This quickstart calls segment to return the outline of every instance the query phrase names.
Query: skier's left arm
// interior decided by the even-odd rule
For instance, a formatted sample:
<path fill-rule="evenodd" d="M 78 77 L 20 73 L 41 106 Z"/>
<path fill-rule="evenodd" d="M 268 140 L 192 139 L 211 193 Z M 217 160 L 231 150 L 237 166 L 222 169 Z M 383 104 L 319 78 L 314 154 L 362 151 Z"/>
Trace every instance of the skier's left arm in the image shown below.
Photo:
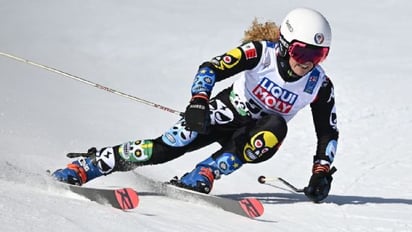
<path fill-rule="evenodd" d="M 317 137 L 317 146 L 313 164 L 312 173 L 309 184 L 305 189 L 305 193 L 308 198 L 315 202 L 319 202 L 327 197 L 329 192 L 332 180 L 332 175 L 336 169 L 331 167 L 336 153 L 338 137 L 339 133 L 337 127 L 337 118 L 335 104 L 335 100 L 333 84 L 329 78 L 326 78 L 321 87 L 315 100 L 311 104 L 312 114 Z"/>

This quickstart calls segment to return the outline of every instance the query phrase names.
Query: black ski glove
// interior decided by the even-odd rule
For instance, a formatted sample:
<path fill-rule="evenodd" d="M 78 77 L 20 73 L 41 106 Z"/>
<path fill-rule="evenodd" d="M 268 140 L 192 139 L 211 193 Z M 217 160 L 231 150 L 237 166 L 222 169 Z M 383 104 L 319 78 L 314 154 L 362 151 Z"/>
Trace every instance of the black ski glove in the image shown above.
<path fill-rule="evenodd" d="M 304 188 L 304 192 L 307 197 L 311 200 L 316 203 L 318 203 L 323 200 L 328 196 L 331 187 L 332 179 L 333 181 L 332 174 L 338 170 L 334 167 L 333 166 L 330 170 L 328 165 L 326 165 L 314 164 L 313 169 L 313 173 L 310 179 L 308 186 Z"/>
<path fill-rule="evenodd" d="M 191 131 L 195 131 L 202 134 L 206 134 L 208 130 L 208 126 L 210 125 L 209 104 L 209 100 L 207 95 L 203 94 L 198 94 L 193 96 L 188 106 L 187 107 L 184 115 L 186 123 L 186 129 Z"/>

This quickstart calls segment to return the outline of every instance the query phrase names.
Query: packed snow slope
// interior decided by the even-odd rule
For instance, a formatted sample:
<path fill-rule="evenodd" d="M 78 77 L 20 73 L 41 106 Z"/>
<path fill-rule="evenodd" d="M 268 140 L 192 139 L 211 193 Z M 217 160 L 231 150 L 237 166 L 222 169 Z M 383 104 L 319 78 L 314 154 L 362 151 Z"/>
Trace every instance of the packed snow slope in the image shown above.
<path fill-rule="evenodd" d="M 55 186 L 44 171 L 64 167 L 70 160 L 65 157 L 66 152 L 85 151 L 92 146 L 100 147 L 117 144 L 131 140 L 157 137 L 179 119 L 177 115 L 123 98 L 33 66 L 0 56 L 0 231 L 71 231 L 182 231 L 352 231 L 412 231 L 412 145 L 411 65 L 412 61 L 411 24 L 412 2 L 406 0 L 320 1 L 264 1 L 216 0 L 204 1 L 182 0 L 169 1 L 61 0 L 20 0 L 8 1 L 2 0 L 0 6 L 0 51 L 20 56 L 135 96 L 182 111 L 189 100 L 191 82 L 199 64 L 238 45 L 243 34 L 256 16 L 260 21 L 271 20 L 279 24 L 287 12 L 296 7 L 307 6 L 321 11 L 330 21 L 333 31 L 333 43 L 329 57 L 323 66 L 334 82 L 340 133 L 338 152 L 334 165 L 338 168 L 329 197 L 322 205 L 308 202 L 303 195 L 289 192 L 278 182 L 276 188 L 257 183 L 258 176 L 283 177 L 300 188 L 308 183 L 316 141 L 310 111 L 306 109 L 290 122 L 288 136 L 277 155 L 263 164 L 246 165 L 236 172 L 216 182 L 212 194 L 252 195 L 261 199 L 265 206 L 265 214 L 257 220 L 243 218 L 198 202 L 187 202 L 158 197 L 142 197 L 140 207 L 127 213 L 92 202 Z M 191 170 L 197 162 L 204 159 L 219 147 L 212 145 L 166 164 L 140 168 L 135 171 L 162 182 Z M 144 188 L 132 172 L 113 174 L 88 183 L 88 187 L 129 186 L 139 190 Z M 231 84 L 231 79 L 216 85 L 215 92 Z"/>

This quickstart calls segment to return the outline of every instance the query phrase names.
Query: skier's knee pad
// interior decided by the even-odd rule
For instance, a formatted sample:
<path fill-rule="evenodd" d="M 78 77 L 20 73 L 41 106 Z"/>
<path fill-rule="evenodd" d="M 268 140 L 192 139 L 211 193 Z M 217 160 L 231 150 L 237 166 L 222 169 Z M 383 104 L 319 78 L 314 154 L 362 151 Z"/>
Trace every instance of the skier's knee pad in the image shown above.
<path fill-rule="evenodd" d="M 254 127 L 249 131 L 248 136 L 249 140 L 245 144 L 242 151 L 241 158 L 244 162 L 251 163 L 256 163 L 264 161 L 272 157 L 276 152 L 283 141 L 286 135 L 287 131 L 287 125 L 285 120 L 281 116 L 275 115 L 268 115 L 259 120 Z"/>
<path fill-rule="evenodd" d="M 182 147 L 187 145 L 192 142 L 196 138 L 198 133 L 194 131 L 189 131 L 185 129 L 185 125 L 186 123 L 184 119 L 182 118 L 171 128 L 162 135 L 162 141 L 168 145 L 172 147 Z"/>

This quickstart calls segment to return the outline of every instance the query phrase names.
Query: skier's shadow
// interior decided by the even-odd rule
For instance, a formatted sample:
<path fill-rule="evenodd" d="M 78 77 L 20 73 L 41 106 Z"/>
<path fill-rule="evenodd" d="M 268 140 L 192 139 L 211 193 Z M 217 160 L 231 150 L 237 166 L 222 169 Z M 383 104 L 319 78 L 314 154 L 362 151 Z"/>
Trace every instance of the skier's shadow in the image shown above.
<path fill-rule="evenodd" d="M 394 198 L 388 198 L 372 196 L 358 196 L 336 195 L 331 194 L 322 202 L 329 203 L 333 203 L 339 205 L 360 205 L 369 203 L 382 204 L 403 204 L 412 205 L 412 199 Z M 308 201 L 308 198 L 302 193 L 243 193 L 239 194 L 223 194 L 218 196 L 220 196 L 235 199 L 239 199 L 247 197 L 255 197 L 265 204 L 288 204 L 301 202 Z"/>

